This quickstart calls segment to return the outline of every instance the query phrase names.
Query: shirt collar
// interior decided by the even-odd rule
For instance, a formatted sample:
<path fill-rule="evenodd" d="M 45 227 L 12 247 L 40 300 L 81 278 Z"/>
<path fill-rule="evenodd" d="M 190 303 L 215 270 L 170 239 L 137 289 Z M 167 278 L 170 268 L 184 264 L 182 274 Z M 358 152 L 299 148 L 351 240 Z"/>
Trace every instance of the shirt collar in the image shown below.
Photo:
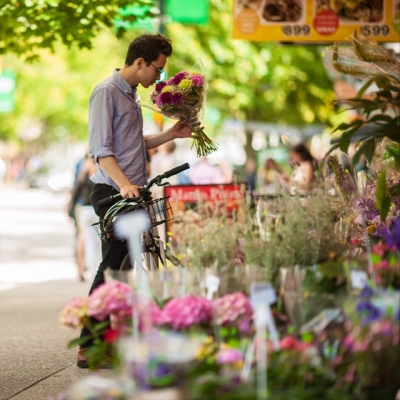
<path fill-rule="evenodd" d="M 136 86 L 132 88 L 120 74 L 118 73 L 120 69 L 119 70 L 118 68 L 113 71 L 113 77 L 119 87 L 127 93 L 127 94 L 132 95 L 136 95 L 137 90 L 137 86 Z"/>

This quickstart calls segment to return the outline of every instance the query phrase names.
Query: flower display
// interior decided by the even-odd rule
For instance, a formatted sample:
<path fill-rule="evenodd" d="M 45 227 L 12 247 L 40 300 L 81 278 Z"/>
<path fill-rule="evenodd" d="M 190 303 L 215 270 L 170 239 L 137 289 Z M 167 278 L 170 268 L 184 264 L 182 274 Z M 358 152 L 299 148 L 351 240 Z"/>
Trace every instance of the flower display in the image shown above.
<path fill-rule="evenodd" d="M 95 289 L 88 299 L 88 307 L 89 315 L 101 321 L 104 320 L 112 314 L 119 318 L 124 318 L 132 316 L 132 289 L 127 285 L 118 281 L 112 281 L 104 284 Z"/>
<path fill-rule="evenodd" d="M 188 295 L 181 298 L 176 298 L 169 301 L 162 310 L 161 315 L 161 324 L 164 324 L 176 330 L 186 329 L 197 325 L 208 324 L 211 322 L 212 312 L 212 305 L 210 301 L 203 297 L 199 297 Z"/>
<path fill-rule="evenodd" d="M 240 292 L 236 292 L 234 293 L 225 295 L 213 301 L 213 319 L 215 324 L 224 326 L 230 324 L 238 322 L 239 324 L 239 330 L 242 324 L 244 327 L 247 324 L 251 321 L 253 317 L 253 313 L 251 305 L 248 296 Z"/>
<path fill-rule="evenodd" d="M 151 102 L 157 106 L 162 114 L 168 117 L 183 119 L 187 120 L 193 131 L 193 145 L 195 145 L 198 157 L 203 157 L 208 155 L 217 150 L 218 146 L 204 132 L 200 126 L 199 115 L 202 108 L 205 95 L 206 86 L 204 76 L 198 73 L 185 71 L 181 71 L 166 81 L 157 83 L 154 90 L 150 96 Z"/>

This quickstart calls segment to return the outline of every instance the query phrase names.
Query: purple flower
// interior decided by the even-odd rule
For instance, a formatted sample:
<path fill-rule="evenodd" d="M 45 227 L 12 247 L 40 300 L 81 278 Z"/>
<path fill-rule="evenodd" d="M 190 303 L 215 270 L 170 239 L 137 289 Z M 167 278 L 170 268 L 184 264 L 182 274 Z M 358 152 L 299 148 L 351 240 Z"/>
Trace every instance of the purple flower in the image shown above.
<path fill-rule="evenodd" d="M 359 313 L 363 316 L 363 318 L 362 322 L 365 324 L 369 324 L 380 319 L 382 317 L 382 313 L 381 310 L 368 301 L 361 301 L 357 306 L 356 310 Z"/>
<path fill-rule="evenodd" d="M 400 322 L 400 306 L 397 310 L 397 312 L 395 314 L 395 320 L 399 322 Z"/>
<path fill-rule="evenodd" d="M 193 75 L 191 78 L 194 87 L 195 86 L 200 87 L 204 85 L 204 77 L 200 75 Z"/>
<path fill-rule="evenodd" d="M 161 93 L 156 99 L 156 105 L 161 108 L 163 106 L 171 104 L 173 100 L 173 94 L 170 92 L 164 92 L 166 93 Z"/>
<path fill-rule="evenodd" d="M 176 105 L 180 105 L 184 103 L 184 97 L 182 93 L 174 93 L 173 95 L 172 93 L 171 104 Z"/>
<path fill-rule="evenodd" d="M 400 251 L 400 217 L 397 217 L 395 221 L 391 230 L 387 229 L 385 236 L 384 234 L 386 244 L 391 248 L 394 247 L 399 251 Z"/>
<path fill-rule="evenodd" d="M 364 300 L 368 300 L 372 297 L 374 293 L 372 289 L 367 284 L 362 290 L 359 295 L 360 298 Z"/>
<path fill-rule="evenodd" d="M 363 212 L 367 221 L 370 222 L 379 215 L 379 211 L 376 206 L 374 199 L 370 198 L 359 198 L 355 201 L 355 205 L 359 212 Z"/>
<path fill-rule="evenodd" d="M 156 84 L 155 89 L 157 92 L 161 92 L 161 91 L 166 85 L 166 83 L 164 82 L 160 82 Z"/>

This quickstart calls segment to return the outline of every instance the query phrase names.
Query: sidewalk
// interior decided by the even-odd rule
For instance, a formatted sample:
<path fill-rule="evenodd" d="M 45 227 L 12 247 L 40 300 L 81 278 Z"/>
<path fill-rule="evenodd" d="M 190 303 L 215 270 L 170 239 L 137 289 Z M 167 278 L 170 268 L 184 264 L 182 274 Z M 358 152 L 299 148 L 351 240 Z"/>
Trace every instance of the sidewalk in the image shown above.
<path fill-rule="evenodd" d="M 0 292 L 0 336 L 2 345 L 0 349 L 0 400 L 46 400 L 50 397 L 55 397 L 65 391 L 75 382 L 88 374 L 87 370 L 78 369 L 75 365 L 76 349 L 67 349 L 67 342 L 75 337 L 80 333 L 59 323 L 59 313 L 73 296 L 86 296 L 90 285 L 72 280 L 58 280 L 38 283 L 20 285 L 10 289 L 3 288 Z"/>

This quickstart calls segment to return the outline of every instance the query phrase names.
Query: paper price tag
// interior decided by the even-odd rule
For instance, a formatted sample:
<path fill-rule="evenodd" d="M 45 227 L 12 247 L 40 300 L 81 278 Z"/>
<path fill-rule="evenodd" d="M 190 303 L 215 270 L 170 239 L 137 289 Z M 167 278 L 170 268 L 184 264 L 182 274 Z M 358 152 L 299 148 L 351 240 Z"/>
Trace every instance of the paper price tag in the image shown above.
<path fill-rule="evenodd" d="M 351 270 L 350 273 L 351 286 L 355 289 L 363 289 L 368 283 L 368 276 L 366 272 L 361 270 Z"/>
<path fill-rule="evenodd" d="M 253 309 L 256 309 L 258 305 L 266 304 L 270 305 L 276 302 L 277 298 L 275 290 L 273 286 L 269 283 L 261 282 L 262 283 L 252 282 L 250 290 L 250 299 Z"/>
<path fill-rule="evenodd" d="M 214 275 L 208 275 L 205 280 L 205 284 L 207 289 L 207 299 L 211 300 L 213 296 L 214 293 L 218 291 L 219 286 L 220 282 L 220 278 Z"/>

